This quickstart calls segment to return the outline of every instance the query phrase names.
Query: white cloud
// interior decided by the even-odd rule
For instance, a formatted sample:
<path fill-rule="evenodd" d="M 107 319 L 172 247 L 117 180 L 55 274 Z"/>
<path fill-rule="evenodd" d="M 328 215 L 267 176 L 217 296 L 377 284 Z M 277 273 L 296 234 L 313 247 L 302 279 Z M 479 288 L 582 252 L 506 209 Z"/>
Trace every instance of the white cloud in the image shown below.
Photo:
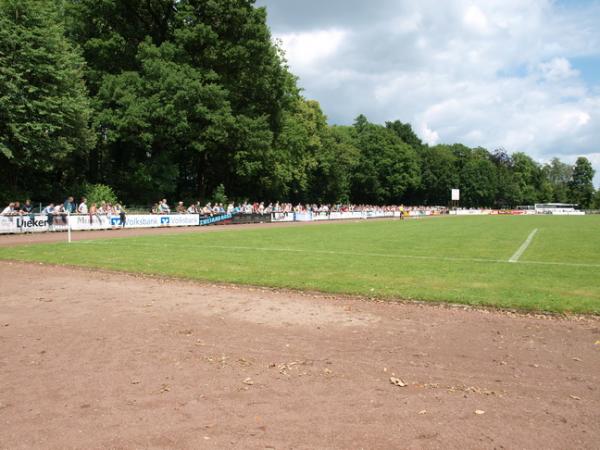
<path fill-rule="evenodd" d="M 578 76 L 579 72 L 573 69 L 572 68 L 570 62 L 566 58 L 562 57 L 557 57 L 547 62 L 541 63 L 540 62 L 539 66 L 544 78 L 550 81 L 558 81 Z"/>
<path fill-rule="evenodd" d="M 330 29 L 332 30 L 325 30 L 283 34 L 278 36 L 281 41 L 286 53 L 286 57 L 298 70 L 303 71 L 311 69 L 316 64 L 323 59 L 333 57 L 343 41 L 346 34 L 343 30 Z"/>
<path fill-rule="evenodd" d="M 478 6 L 472 5 L 467 8 L 463 17 L 463 20 L 466 26 L 471 29 L 480 33 L 486 33 L 490 31 L 489 25 L 487 17 Z"/>
<path fill-rule="evenodd" d="M 415 132 L 419 132 L 422 137 L 423 141 L 430 145 L 435 145 L 439 143 L 439 134 L 435 131 L 429 128 L 429 126 L 423 121 L 420 125 L 418 130 L 415 130 Z"/>
<path fill-rule="evenodd" d="M 363 113 L 374 122 L 399 119 L 411 123 L 425 141 L 432 144 L 462 142 L 468 145 L 527 152 L 542 162 L 556 156 L 570 162 L 580 155 L 589 155 L 600 177 L 600 80 L 591 83 L 572 62 L 581 57 L 600 57 L 600 2 L 574 5 L 556 0 L 447 0 L 422 0 L 418 3 L 407 0 L 374 0 L 370 2 L 331 0 L 324 9 L 318 0 L 305 0 L 301 10 L 295 0 L 261 0 L 273 14 L 272 25 L 275 35 L 283 40 L 292 71 L 298 75 L 306 96 L 319 100 L 333 123 L 351 123 L 358 114 Z M 290 8 L 294 8 L 293 26 L 287 18 Z M 285 32 L 278 31 L 278 23 L 284 23 Z"/>

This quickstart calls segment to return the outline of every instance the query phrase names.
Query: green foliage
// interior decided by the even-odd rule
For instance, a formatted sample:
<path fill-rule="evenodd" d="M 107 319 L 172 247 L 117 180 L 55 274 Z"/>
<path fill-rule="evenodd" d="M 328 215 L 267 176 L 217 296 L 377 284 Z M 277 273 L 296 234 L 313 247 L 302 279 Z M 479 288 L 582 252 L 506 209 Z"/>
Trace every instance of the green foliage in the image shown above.
<path fill-rule="evenodd" d="M 225 191 L 225 187 L 223 184 L 219 184 L 221 185 L 218 185 L 214 192 L 212 196 L 212 199 L 214 203 L 219 203 L 224 205 L 228 203 L 228 198 Z"/>
<path fill-rule="evenodd" d="M 569 183 L 573 175 L 573 166 L 563 163 L 557 158 L 553 158 L 550 163 L 546 164 L 543 169 L 545 174 L 545 177 L 550 184 L 552 191 L 552 201 L 556 202 L 565 203 L 569 203 Z"/>
<path fill-rule="evenodd" d="M 3 0 L 0 4 L 0 181 L 0 189 L 25 191 L 38 198 L 48 192 L 60 195 L 65 187 L 79 178 L 76 166 L 94 144 L 94 137 L 88 126 L 91 114 L 90 104 L 82 78 L 84 63 L 77 49 L 65 37 L 59 10 L 54 2 L 27 0 Z"/>
<path fill-rule="evenodd" d="M 422 181 L 419 187 L 418 199 L 419 203 L 435 205 L 444 205 L 448 203 L 449 195 L 451 189 L 460 188 L 460 176 L 456 169 L 458 162 L 456 157 L 450 146 L 442 145 L 438 145 L 433 147 L 427 147 L 422 150 L 420 154 L 421 172 Z"/>
<path fill-rule="evenodd" d="M 460 173 L 460 182 L 462 199 L 461 204 L 468 207 L 483 206 L 491 207 L 494 204 L 497 187 L 497 180 L 495 168 L 488 152 L 483 149 L 476 149 L 471 151 Z"/>
<path fill-rule="evenodd" d="M 595 193 L 593 183 L 593 179 L 595 172 L 589 160 L 584 157 L 579 157 L 576 161 L 573 171 L 572 177 L 568 185 L 570 194 L 571 201 L 578 204 L 583 208 L 588 208 L 592 205 L 592 201 Z"/>
<path fill-rule="evenodd" d="M 392 131 L 405 143 L 409 145 L 414 149 L 418 151 L 422 149 L 424 145 L 420 138 L 415 134 L 410 124 L 406 123 L 397 120 L 393 122 L 386 122 L 386 128 Z"/>
<path fill-rule="evenodd" d="M 370 123 L 364 115 L 358 116 L 353 126 L 330 126 L 318 102 L 301 97 L 296 77 L 290 73 L 283 50 L 271 38 L 264 8 L 256 7 L 253 0 L 64 0 L 57 2 L 30 0 L 0 0 L 0 201 L 27 196 L 43 201 L 59 198 L 87 183 L 110 185 L 120 197 L 136 204 L 147 204 L 160 197 L 208 200 L 221 185 L 232 198 L 260 198 L 268 201 L 447 204 L 451 188 L 462 189 L 461 206 L 511 207 L 543 201 L 573 202 L 590 207 L 594 195 L 591 164 L 579 160 L 574 168 L 555 159 L 542 167 L 525 154 L 470 148 L 460 144 L 425 146 L 407 122 L 391 121 L 382 126 Z"/>
<path fill-rule="evenodd" d="M 111 187 L 101 184 L 89 184 L 85 186 L 84 192 L 84 196 L 86 197 L 88 205 L 95 204 L 99 205 L 103 202 L 114 205 L 120 202 L 119 201 L 116 195 Z"/>
<path fill-rule="evenodd" d="M 355 120 L 353 134 L 355 145 L 360 151 L 359 161 L 353 175 L 352 198 L 359 203 L 388 204 L 397 204 L 402 203 L 407 192 L 418 187 L 420 182 L 420 176 L 418 158 L 415 150 L 399 138 L 395 132 L 382 126 L 369 123 L 364 116 L 360 116 Z"/>
<path fill-rule="evenodd" d="M 600 189 L 599 189 L 595 192 L 592 205 L 593 210 L 600 211 Z"/>

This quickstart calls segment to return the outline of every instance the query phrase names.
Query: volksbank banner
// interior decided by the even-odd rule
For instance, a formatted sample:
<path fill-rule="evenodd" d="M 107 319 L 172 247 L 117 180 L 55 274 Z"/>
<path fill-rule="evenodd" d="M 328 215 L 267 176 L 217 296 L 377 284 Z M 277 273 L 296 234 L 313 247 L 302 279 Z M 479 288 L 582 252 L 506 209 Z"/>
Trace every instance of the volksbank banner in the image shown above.
<path fill-rule="evenodd" d="M 199 226 L 199 214 L 183 214 L 179 215 L 175 214 L 176 215 L 127 215 L 126 217 L 125 228 L 143 228 L 164 227 Z M 120 220 L 119 216 L 110 216 L 110 227 L 116 227 L 120 226 Z"/>
<path fill-rule="evenodd" d="M 165 227 L 196 226 L 199 224 L 199 214 L 182 214 L 180 215 L 175 214 L 171 215 L 126 215 L 125 228 L 142 228 Z M 115 215 L 76 215 L 70 217 L 71 226 L 73 230 L 88 230 L 116 228 L 121 226 L 120 217 Z"/>
<path fill-rule="evenodd" d="M 94 215 L 73 215 L 69 216 L 61 214 L 51 216 L 50 221 L 48 215 L 37 214 L 28 216 L 0 216 L 0 233 L 7 234 L 54 231 L 66 231 L 69 223 L 72 230 L 78 231 L 110 229 L 120 227 L 120 216 Z M 171 215 L 126 215 L 125 228 L 175 227 L 188 226 L 199 226 L 201 217 L 197 214 Z"/>

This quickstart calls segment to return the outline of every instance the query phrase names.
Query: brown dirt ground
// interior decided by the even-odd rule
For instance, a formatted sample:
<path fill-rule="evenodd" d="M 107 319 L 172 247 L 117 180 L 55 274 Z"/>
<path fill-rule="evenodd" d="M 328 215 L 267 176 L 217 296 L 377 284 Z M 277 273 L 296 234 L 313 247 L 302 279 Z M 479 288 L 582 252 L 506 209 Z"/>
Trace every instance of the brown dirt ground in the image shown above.
<path fill-rule="evenodd" d="M 250 288 L 213 285 L 42 265 L 2 262 L 0 268 L 0 448 L 245 448 L 463 448 L 599 448 L 600 439 L 600 321 L 596 318 L 554 318 L 418 304 L 388 303 Z M 389 383 L 393 375 L 408 384 L 400 388 Z"/>

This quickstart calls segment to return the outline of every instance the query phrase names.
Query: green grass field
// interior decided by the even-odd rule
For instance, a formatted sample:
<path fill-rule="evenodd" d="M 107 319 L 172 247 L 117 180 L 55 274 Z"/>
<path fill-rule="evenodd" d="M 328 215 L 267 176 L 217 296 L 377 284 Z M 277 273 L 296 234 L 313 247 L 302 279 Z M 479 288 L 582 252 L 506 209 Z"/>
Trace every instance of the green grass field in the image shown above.
<path fill-rule="evenodd" d="M 0 259 L 34 261 L 171 276 L 193 279 L 361 295 L 372 297 L 442 301 L 528 310 L 600 314 L 600 216 L 570 217 L 530 216 L 526 217 L 483 217 L 445 218 L 399 221 L 368 221 L 278 228 L 248 229 L 209 233 L 194 233 L 100 240 L 6 248 L 0 248 Z M 518 261 L 512 264 L 508 261 L 536 228 L 537 233 Z"/>

